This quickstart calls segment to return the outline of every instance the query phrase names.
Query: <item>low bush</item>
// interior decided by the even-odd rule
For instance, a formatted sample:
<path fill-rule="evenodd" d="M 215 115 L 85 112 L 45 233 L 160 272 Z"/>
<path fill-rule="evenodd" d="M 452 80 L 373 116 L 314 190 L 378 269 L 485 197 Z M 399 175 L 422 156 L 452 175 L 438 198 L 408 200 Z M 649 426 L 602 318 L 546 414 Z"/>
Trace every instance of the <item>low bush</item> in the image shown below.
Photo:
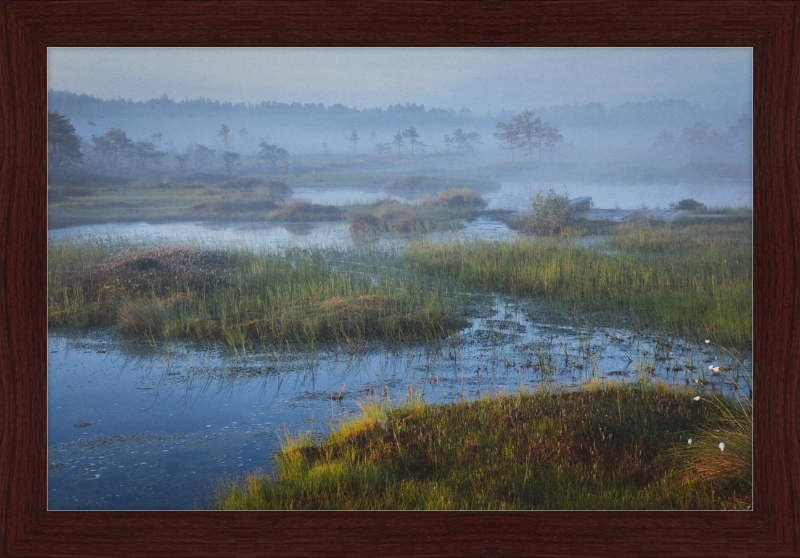
<path fill-rule="evenodd" d="M 554 189 L 550 189 L 546 195 L 540 190 L 531 199 L 531 212 L 519 218 L 519 229 L 524 232 L 550 236 L 568 233 L 574 219 L 568 193 L 558 194 Z"/>

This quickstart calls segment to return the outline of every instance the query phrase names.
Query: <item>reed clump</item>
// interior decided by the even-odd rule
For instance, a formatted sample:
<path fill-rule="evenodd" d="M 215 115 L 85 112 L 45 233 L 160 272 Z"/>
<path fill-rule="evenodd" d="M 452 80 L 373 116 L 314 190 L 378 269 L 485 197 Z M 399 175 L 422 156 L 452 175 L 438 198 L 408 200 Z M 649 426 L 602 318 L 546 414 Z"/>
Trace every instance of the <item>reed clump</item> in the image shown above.
<path fill-rule="evenodd" d="M 222 481 L 216 491 L 216 509 L 280 509 L 284 510 L 351 509 L 468 509 L 472 510 L 507 509 L 746 509 L 752 501 L 752 484 L 745 470 L 726 482 L 682 474 L 687 461 L 675 448 L 720 417 L 719 409 L 694 402 L 693 392 L 652 385 L 605 384 L 570 393 L 541 390 L 447 405 L 426 405 L 417 400 L 398 408 L 384 407 L 373 401 L 364 405 L 362 416 L 340 426 L 318 444 L 307 436 L 289 439 L 277 457 L 275 473 Z M 725 401 L 722 406 L 735 416 L 743 416 L 735 404 Z"/>

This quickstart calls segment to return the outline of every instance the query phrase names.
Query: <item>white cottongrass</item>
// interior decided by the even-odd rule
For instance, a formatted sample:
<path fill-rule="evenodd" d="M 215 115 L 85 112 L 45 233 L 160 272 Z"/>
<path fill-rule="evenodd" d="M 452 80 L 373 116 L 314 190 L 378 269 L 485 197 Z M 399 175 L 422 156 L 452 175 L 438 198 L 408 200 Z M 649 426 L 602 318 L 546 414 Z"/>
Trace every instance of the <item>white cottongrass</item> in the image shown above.
<path fill-rule="evenodd" d="M 700 396 L 696 396 L 692 399 L 695 401 L 699 401 L 701 399 Z"/>
<path fill-rule="evenodd" d="M 706 339 L 705 342 L 707 344 L 711 343 L 710 342 L 710 340 Z"/>
<path fill-rule="evenodd" d="M 726 446 L 724 442 L 720 442 L 719 447 L 721 451 L 724 451 Z"/>
<path fill-rule="evenodd" d="M 692 438 L 689 438 L 688 440 L 688 444 L 691 445 L 693 441 Z"/>

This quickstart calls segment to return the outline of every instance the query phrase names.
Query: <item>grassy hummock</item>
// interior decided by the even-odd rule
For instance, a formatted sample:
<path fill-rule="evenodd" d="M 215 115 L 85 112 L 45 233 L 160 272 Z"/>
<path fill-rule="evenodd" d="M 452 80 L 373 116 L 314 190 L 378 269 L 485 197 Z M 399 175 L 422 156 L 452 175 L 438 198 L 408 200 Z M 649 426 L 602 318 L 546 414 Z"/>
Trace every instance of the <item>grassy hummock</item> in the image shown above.
<path fill-rule="evenodd" d="M 283 254 L 257 253 L 242 249 L 208 249 L 189 246 L 159 246 L 147 249 L 132 247 L 120 248 L 100 241 L 57 243 L 49 245 L 49 325 L 57 326 L 115 325 L 124 332 L 154 338 L 191 338 L 223 340 L 235 347 L 245 346 L 246 341 L 314 343 L 324 341 L 348 341 L 374 338 L 395 341 L 440 338 L 464 326 L 454 317 L 453 306 L 435 286 L 425 285 L 376 265 L 372 274 L 365 274 L 362 267 L 335 263 L 341 254 L 320 250 L 290 250 Z"/>
<path fill-rule="evenodd" d="M 421 234 L 434 231 L 458 229 L 462 227 L 460 220 L 476 217 L 481 209 L 487 205 L 479 193 L 467 188 L 440 191 L 436 196 L 425 195 L 417 204 L 405 204 L 391 198 L 386 198 L 368 205 L 353 206 L 349 209 L 350 217 L 350 233 L 357 235 L 364 235 L 386 233 L 400 233 Z"/>
<path fill-rule="evenodd" d="M 216 489 L 215 509 L 339 510 L 424 509 L 460 510 L 701 509 L 748 509 L 752 500 L 751 462 L 752 434 L 751 406 L 719 398 L 694 398 L 694 392 L 653 385 L 605 384 L 570 393 L 545 391 L 493 397 L 448 405 L 427 405 L 413 402 L 398 408 L 388 408 L 375 401 L 364 404 L 362 416 L 337 428 L 323 441 L 315 444 L 309 436 L 288 439 L 277 458 L 275 474 L 223 480 Z"/>

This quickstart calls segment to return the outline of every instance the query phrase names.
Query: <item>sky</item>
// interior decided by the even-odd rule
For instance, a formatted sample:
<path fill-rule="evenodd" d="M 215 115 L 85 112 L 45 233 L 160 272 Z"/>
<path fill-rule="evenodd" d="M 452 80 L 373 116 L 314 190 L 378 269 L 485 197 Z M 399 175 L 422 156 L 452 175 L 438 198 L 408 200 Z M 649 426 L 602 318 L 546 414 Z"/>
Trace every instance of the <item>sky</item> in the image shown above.
<path fill-rule="evenodd" d="M 335 104 L 362 109 L 409 103 L 423 104 L 426 108 L 470 109 L 475 115 L 598 102 L 612 108 L 624 103 L 684 99 L 707 108 L 723 105 L 749 110 L 752 100 L 752 48 L 132 48 L 48 48 L 48 88 L 109 99 L 121 98 L 142 101 L 165 95 L 177 101 L 202 97 L 214 100 L 250 103 L 266 101 Z"/>

